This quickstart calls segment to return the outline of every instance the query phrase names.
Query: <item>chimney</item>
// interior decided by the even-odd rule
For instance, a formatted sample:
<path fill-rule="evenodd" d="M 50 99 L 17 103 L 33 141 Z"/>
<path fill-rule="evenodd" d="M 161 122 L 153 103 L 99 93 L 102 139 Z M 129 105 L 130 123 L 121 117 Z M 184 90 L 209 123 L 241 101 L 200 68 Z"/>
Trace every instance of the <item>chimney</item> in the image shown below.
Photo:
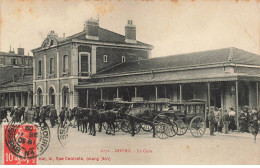
<path fill-rule="evenodd" d="M 126 26 L 125 27 L 125 42 L 127 43 L 131 43 L 135 44 L 137 43 L 136 38 L 136 27 L 137 26 L 133 25 L 133 21 L 132 20 L 128 20 L 128 22 Z"/>
<path fill-rule="evenodd" d="M 11 48 L 11 44 L 10 47 L 9 53 L 14 54 L 15 54 L 14 49 L 12 52 Z"/>
<path fill-rule="evenodd" d="M 99 40 L 99 20 L 97 20 L 90 18 L 92 19 L 89 19 L 86 21 L 85 28 L 84 28 L 86 32 L 86 38 L 92 40 Z"/>
<path fill-rule="evenodd" d="M 48 36 L 58 37 L 57 33 L 54 32 L 54 30 L 51 30 L 49 34 L 48 32 Z"/>
<path fill-rule="evenodd" d="M 18 48 L 18 55 L 24 55 L 24 48 Z"/>

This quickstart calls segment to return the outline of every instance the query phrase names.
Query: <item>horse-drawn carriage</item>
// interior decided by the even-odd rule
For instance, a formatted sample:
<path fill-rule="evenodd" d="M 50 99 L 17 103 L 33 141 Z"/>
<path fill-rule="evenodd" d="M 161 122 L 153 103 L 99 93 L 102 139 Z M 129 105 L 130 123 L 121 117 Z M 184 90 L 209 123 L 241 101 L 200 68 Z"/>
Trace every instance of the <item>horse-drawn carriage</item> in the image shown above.
<path fill-rule="evenodd" d="M 176 135 L 184 135 L 187 131 L 189 129 L 192 136 L 196 137 L 200 137 L 204 134 L 206 129 L 205 114 L 205 106 L 206 102 L 203 100 L 198 99 L 194 99 L 192 100 L 180 102 L 169 101 L 168 104 L 168 110 L 166 107 L 161 113 L 155 117 L 154 122 L 163 121 L 167 121 L 173 124 L 174 122 L 176 124 L 178 128 L 176 133 L 178 134 Z"/>
<path fill-rule="evenodd" d="M 153 130 L 153 136 L 157 136 L 162 139 L 163 139 L 177 135 L 183 135 L 187 132 L 188 128 L 194 137 L 201 137 L 205 133 L 206 127 L 204 118 L 205 108 L 205 100 L 194 100 L 179 102 L 174 102 L 166 98 L 162 98 L 155 101 L 141 101 L 139 100 L 143 100 L 138 97 L 139 101 L 133 101 L 128 113 L 128 115 L 131 120 L 128 121 L 128 130 L 133 135 L 139 132 L 141 128 L 145 131 L 149 131 Z"/>

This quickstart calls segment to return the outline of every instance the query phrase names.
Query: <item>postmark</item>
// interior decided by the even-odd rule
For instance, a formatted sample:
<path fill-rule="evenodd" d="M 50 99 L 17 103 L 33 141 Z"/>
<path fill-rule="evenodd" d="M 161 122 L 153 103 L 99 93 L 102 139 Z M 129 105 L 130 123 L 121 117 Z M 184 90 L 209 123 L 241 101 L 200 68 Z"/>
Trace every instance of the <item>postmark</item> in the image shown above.
<path fill-rule="evenodd" d="M 58 138 L 58 139 L 60 143 L 63 147 L 67 144 L 68 140 L 68 135 L 69 125 L 67 124 L 61 124 L 61 122 L 58 126 L 57 132 Z"/>
<path fill-rule="evenodd" d="M 13 155 L 19 158 L 28 159 L 33 159 L 40 155 L 42 155 L 48 148 L 50 141 L 50 130 L 47 124 L 44 124 L 40 126 L 36 124 L 31 124 L 19 123 L 15 122 L 12 120 L 5 128 L 5 144 L 4 144 Z"/>

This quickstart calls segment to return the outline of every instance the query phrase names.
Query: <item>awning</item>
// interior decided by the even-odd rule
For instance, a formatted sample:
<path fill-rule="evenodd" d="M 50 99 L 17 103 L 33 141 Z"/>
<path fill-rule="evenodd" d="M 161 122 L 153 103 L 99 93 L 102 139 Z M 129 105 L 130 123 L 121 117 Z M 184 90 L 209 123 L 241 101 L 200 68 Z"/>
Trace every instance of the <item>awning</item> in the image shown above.
<path fill-rule="evenodd" d="M 238 74 L 231 73 L 227 74 L 221 74 L 193 75 L 180 76 L 182 75 L 175 76 L 163 77 L 158 76 L 154 78 L 143 80 L 132 80 L 120 81 L 108 82 L 92 83 L 84 84 L 75 86 L 75 89 L 79 89 L 98 88 L 117 87 L 124 86 L 138 86 L 151 85 L 168 84 L 172 84 L 191 83 L 212 82 L 229 81 L 235 81 L 239 79 L 239 78 Z"/>

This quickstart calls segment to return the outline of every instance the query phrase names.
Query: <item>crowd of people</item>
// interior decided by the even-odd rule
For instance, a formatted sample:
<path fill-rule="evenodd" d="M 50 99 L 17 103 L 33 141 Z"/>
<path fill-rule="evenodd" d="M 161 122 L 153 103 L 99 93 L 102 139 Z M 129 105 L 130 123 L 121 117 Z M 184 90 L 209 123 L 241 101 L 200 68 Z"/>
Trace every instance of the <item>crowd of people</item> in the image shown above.
<path fill-rule="evenodd" d="M 233 107 L 230 107 L 229 110 L 224 110 L 221 108 L 211 107 L 207 115 L 207 119 L 209 124 L 210 134 L 211 136 L 215 136 L 215 132 L 227 134 L 231 131 L 237 130 L 243 133 L 243 132 L 252 133 L 254 136 L 254 141 L 256 141 L 256 137 L 258 133 L 259 129 L 259 124 L 260 116 L 258 111 L 254 107 L 250 108 L 248 106 L 244 106 L 238 114 L 238 117 Z M 16 107 L 18 106 L 10 107 L 0 107 L 0 125 L 4 121 L 9 122 L 8 117 L 8 113 L 14 122 L 29 122 L 33 123 L 33 122 L 37 123 L 46 125 L 46 120 L 50 120 L 51 127 L 53 127 L 57 124 L 61 123 L 61 125 L 67 124 L 75 128 L 80 122 L 76 122 L 79 121 L 84 120 L 84 118 L 80 119 L 77 115 L 74 110 L 69 109 L 66 107 L 62 107 L 58 115 L 54 105 L 49 105 L 41 107 L 35 106 L 30 109 L 23 107 Z M 237 128 L 236 122 L 237 118 L 239 123 L 239 128 Z"/>
<path fill-rule="evenodd" d="M 244 133 L 242 132 L 252 133 L 254 136 L 254 141 L 256 141 L 256 137 L 258 133 L 259 129 L 259 122 L 260 116 L 258 111 L 253 107 L 251 109 L 247 106 L 244 106 L 238 114 L 236 117 L 236 113 L 233 107 L 229 107 L 229 111 L 225 110 L 224 109 L 224 112 L 222 108 L 212 107 L 211 108 L 207 117 L 209 122 L 210 135 L 215 137 L 215 132 L 223 133 L 225 134 L 229 134 L 229 131 L 239 130 L 238 131 Z M 238 117 L 239 127 L 238 129 L 236 123 L 237 116 Z"/>

